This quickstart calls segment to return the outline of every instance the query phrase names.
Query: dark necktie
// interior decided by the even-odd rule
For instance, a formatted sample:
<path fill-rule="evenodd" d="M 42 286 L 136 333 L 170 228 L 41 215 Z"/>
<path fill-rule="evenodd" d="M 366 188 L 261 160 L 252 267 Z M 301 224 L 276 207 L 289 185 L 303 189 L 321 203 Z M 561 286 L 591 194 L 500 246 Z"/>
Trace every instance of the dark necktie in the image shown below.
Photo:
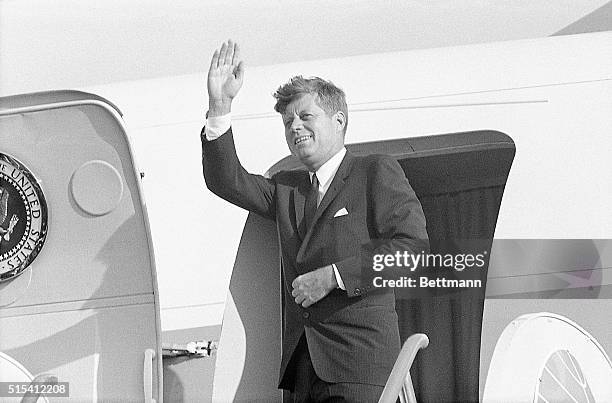
<path fill-rule="evenodd" d="M 304 209 L 304 218 L 306 225 L 306 229 L 310 228 L 317 209 L 317 205 L 319 190 L 319 182 L 316 174 L 313 174 L 312 179 L 310 190 L 306 198 Z"/>

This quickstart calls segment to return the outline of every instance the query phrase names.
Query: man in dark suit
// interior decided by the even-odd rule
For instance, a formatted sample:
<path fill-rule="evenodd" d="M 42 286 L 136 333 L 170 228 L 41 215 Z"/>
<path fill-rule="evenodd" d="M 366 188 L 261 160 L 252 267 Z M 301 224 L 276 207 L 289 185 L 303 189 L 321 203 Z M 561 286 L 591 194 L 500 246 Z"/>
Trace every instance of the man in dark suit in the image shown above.
<path fill-rule="evenodd" d="M 242 85 L 244 70 L 237 45 L 230 41 L 213 53 L 208 78 L 209 108 L 206 125 L 202 132 L 203 168 L 206 184 L 211 191 L 230 202 L 260 215 L 276 221 L 282 257 L 284 310 L 283 344 L 279 387 L 291 390 L 293 401 L 377 401 L 399 352 L 400 344 L 393 290 L 377 289 L 363 280 L 362 269 L 369 264 L 364 251 L 376 244 L 376 253 L 394 253 L 398 251 L 420 252 L 428 247 L 424 216 L 421 206 L 397 161 L 387 156 L 356 157 L 346 151 L 344 143 L 348 114 L 344 93 L 328 81 L 317 78 L 305 79 L 299 76 L 277 89 L 275 110 L 282 115 L 288 149 L 305 165 L 306 170 L 281 172 L 270 178 L 247 173 L 237 159 L 230 122 L 231 103 Z"/>

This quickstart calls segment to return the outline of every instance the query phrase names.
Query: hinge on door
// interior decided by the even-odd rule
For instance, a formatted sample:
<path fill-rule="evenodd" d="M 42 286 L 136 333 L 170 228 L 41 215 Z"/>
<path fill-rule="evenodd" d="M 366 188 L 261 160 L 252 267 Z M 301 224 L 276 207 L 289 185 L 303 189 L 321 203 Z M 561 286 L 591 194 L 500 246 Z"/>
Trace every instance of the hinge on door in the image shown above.
<path fill-rule="evenodd" d="M 216 351 L 218 344 L 216 341 L 211 341 L 204 340 L 200 341 L 194 341 L 184 344 L 166 343 L 162 343 L 162 353 L 164 358 L 171 357 L 187 356 L 204 357 L 210 357 L 214 351 Z"/>

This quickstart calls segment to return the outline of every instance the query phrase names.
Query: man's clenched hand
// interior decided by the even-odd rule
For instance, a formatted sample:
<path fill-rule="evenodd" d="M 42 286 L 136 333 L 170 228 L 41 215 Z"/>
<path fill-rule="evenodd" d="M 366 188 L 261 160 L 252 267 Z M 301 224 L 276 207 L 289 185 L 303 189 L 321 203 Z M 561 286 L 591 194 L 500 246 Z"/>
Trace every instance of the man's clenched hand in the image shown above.
<path fill-rule="evenodd" d="M 244 65 L 240 58 L 239 46 L 230 40 L 226 43 L 223 43 L 220 49 L 215 50 L 211 60 L 208 76 L 207 83 L 209 99 L 209 117 L 220 116 L 230 112 L 232 100 L 237 94 L 242 86 L 244 74 Z"/>
<path fill-rule="evenodd" d="M 296 303 L 301 305 L 306 308 L 317 302 L 329 294 L 333 289 L 337 288 L 337 284 L 332 265 L 326 266 L 299 276 L 293 281 L 292 285 L 293 289 L 292 294 Z"/>

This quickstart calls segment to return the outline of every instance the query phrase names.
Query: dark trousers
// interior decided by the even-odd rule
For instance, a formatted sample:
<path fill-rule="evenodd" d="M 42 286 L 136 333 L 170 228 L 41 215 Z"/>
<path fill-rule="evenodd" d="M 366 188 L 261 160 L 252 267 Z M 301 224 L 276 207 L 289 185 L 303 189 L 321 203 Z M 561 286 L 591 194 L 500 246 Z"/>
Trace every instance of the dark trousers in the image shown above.
<path fill-rule="evenodd" d="M 294 389 L 291 395 L 291 402 L 298 403 L 316 403 L 320 402 L 333 403 L 337 402 L 366 403 L 377 402 L 383 390 L 383 386 L 347 382 L 335 383 L 326 382 L 319 378 L 315 372 L 311 361 L 305 336 L 302 336 L 293 357 L 295 374 L 295 380 Z"/>

